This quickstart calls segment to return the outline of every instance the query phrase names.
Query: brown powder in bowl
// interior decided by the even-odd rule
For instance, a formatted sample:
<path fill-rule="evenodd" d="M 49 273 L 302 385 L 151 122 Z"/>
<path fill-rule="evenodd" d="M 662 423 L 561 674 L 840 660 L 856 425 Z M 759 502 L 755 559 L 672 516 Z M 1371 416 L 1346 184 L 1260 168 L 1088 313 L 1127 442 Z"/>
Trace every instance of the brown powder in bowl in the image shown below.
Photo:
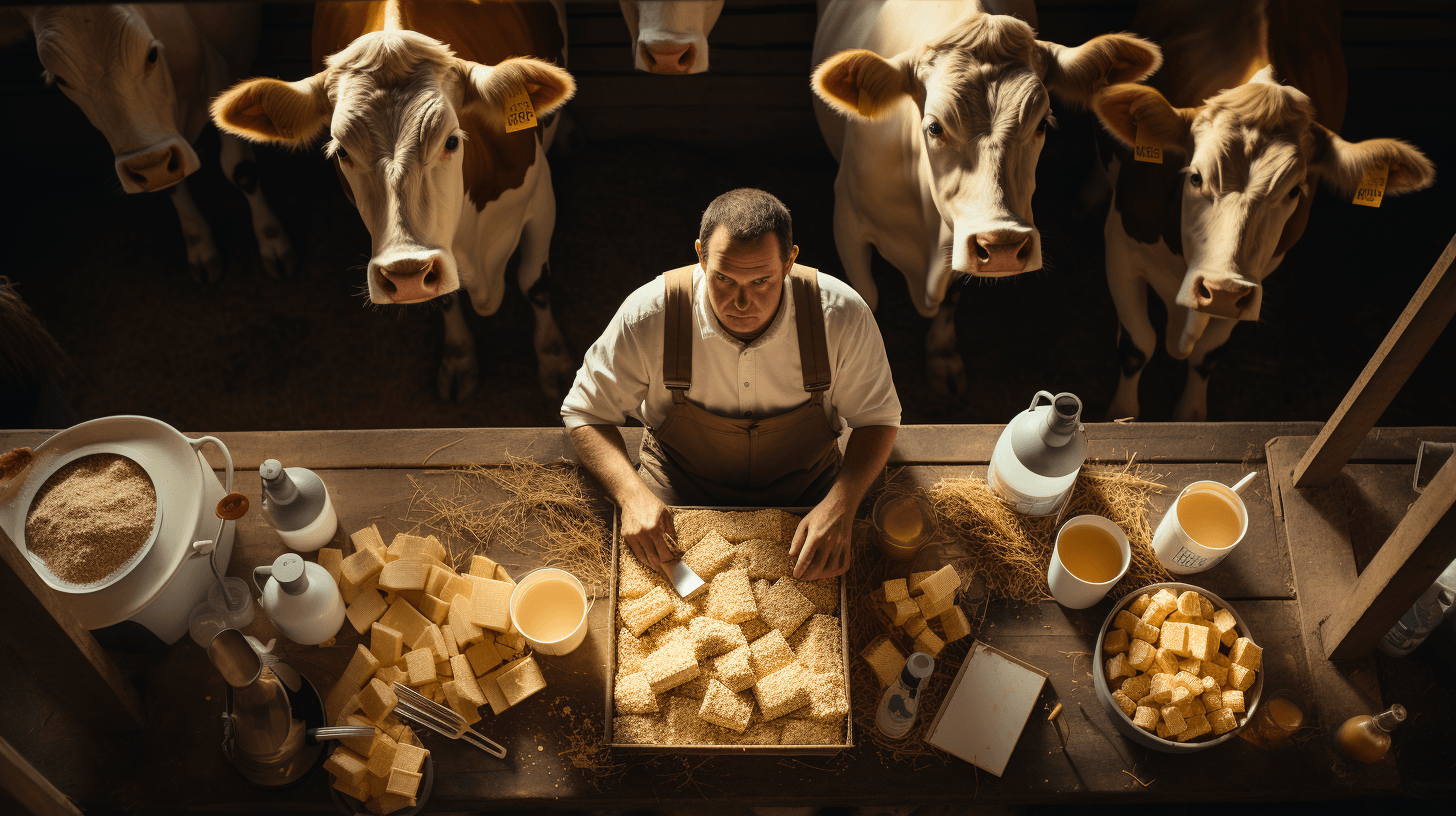
<path fill-rule="evenodd" d="M 148 475 L 134 460 L 115 454 L 93 454 L 73 461 L 51 475 L 34 497 L 25 525 L 26 546 L 62 580 L 81 585 L 96 583 L 110 576 L 130 560 L 148 541 L 157 515 L 156 491 Z"/>

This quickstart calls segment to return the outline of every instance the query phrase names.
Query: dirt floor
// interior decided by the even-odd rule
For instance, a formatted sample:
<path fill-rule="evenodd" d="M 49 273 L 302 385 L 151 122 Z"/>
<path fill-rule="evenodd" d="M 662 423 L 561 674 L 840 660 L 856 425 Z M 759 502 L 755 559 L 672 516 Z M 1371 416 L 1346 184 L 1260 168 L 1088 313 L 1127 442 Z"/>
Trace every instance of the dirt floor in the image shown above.
<path fill-rule="evenodd" d="M 480 389 L 460 403 L 441 401 L 434 387 L 443 338 L 440 317 L 432 307 L 371 307 L 362 294 L 370 237 L 317 150 L 293 153 L 260 149 L 263 188 L 300 250 L 302 267 L 294 278 L 276 282 L 263 275 L 244 200 L 216 170 L 216 135 L 202 137 L 203 170 L 189 180 L 230 263 L 222 283 L 203 289 L 188 279 L 178 222 L 165 195 L 122 196 L 104 141 L 93 130 L 87 147 L 68 150 L 63 161 L 19 161 L 9 168 L 10 190 L 22 192 L 7 221 L 10 255 L 4 269 L 70 356 L 61 389 L 80 420 L 116 413 L 145 413 L 192 431 L 553 425 L 559 414 L 537 387 L 529 306 L 512 283 L 498 314 L 473 320 L 482 366 Z M 932 392 L 924 376 L 923 346 L 927 321 L 915 314 L 898 272 L 877 258 L 881 324 L 908 423 L 1003 423 L 1041 389 L 1078 393 L 1090 418 L 1101 419 L 1116 383 L 1115 314 L 1103 275 L 1101 210 L 1082 214 L 1076 197 L 1094 157 L 1089 117 L 1066 112 L 1039 165 L 1035 210 L 1044 241 L 1045 270 L 1005 280 L 971 282 L 958 312 L 958 333 L 972 382 L 969 394 L 951 397 Z M 1387 200 L 1380 209 L 1359 208 L 1321 191 L 1307 234 L 1267 283 L 1262 319 L 1237 328 L 1210 389 L 1210 420 L 1324 420 L 1341 400 L 1451 236 L 1456 189 L 1448 180 L 1421 194 Z M 595 339 L 626 294 L 664 270 L 690 261 L 699 213 L 713 196 L 734 186 L 760 186 L 780 196 L 793 212 L 801 261 L 840 276 L 831 230 L 835 163 L 821 143 L 785 145 L 782 150 L 723 151 L 658 140 L 600 141 L 588 135 L 583 150 L 553 161 L 559 212 L 551 259 L 557 318 L 578 356 Z M 1456 423 L 1456 341 L 1448 330 L 1380 421 L 1388 426 Z M 1398 135 L 1424 148 L 1444 174 L 1456 161 L 1450 132 L 1429 118 L 1392 127 L 1361 117 L 1359 99 L 1352 99 L 1344 136 Z M 1168 420 L 1186 369 L 1159 351 L 1143 379 L 1144 420 Z"/>

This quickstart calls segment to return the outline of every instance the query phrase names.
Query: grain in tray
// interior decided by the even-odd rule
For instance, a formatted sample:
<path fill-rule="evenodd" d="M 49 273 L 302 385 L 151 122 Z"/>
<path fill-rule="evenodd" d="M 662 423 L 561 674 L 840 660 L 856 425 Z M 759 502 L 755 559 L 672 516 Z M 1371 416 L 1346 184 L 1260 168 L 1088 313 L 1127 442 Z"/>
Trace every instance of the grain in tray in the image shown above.
<path fill-rule="evenodd" d="M 844 668 L 843 638 L 838 618 L 815 614 L 787 640 L 797 659 L 812 671 L 820 673 L 842 673 Z"/>
<path fill-rule="evenodd" d="M 837 743 L 841 741 L 842 722 L 828 723 L 790 719 L 783 724 L 781 743 L 787 745 L 811 745 Z"/>
<path fill-rule="evenodd" d="M 730 691 L 739 692 L 749 688 L 757 681 L 757 676 L 752 668 L 750 647 L 746 644 L 712 660 L 712 669 L 715 675 Z"/>
<path fill-rule="evenodd" d="M 694 640 L 697 658 L 701 660 L 723 654 L 748 643 L 739 626 L 708 617 L 696 617 L 689 622 L 688 629 Z"/>
<path fill-rule="evenodd" d="M 767 676 L 760 678 L 753 688 L 762 717 L 766 721 L 770 721 L 810 704 L 811 700 L 808 685 L 809 676 L 802 666 L 796 663 L 790 663 Z"/>
<path fill-rule="evenodd" d="M 699 717 L 709 722 L 740 734 L 747 729 L 754 706 L 752 699 L 743 693 L 734 693 L 720 682 L 713 680 L 709 684 L 699 711 Z"/>
<path fill-rule="evenodd" d="M 715 531 L 711 531 L 682 556 L 682 562 L 688 566 L 704 581 L 710 581 L 714 576 L 730 567 L 737 551 L 736 547 L 720 534 Z"/>
<path fill-rule="evenodd" d="M 658 712 L 659 708 L 657 698 L 650 685 L 645 674 L 639 672 L 627 674 L 618 674 L 614 688 L 616 714 L 645 714 Z"/>
<path fill-rule="evenodd" d="M 729 623 L 740 623 L 759 616 L 749 580 L 748 573 L 736 570 L 730 570 L 718 574 L 708 585 L 704 614 Z"/>
<path fill-rule="evenodd" d="M 762 679 L 794 661 L 795 655 L 782 634 L 774 630 L 750 644 L 750 660 L 756 677 Z"/>
<path fill-rule="evenodd" d="M 786 637 L 790 635 L 806 620 L 814 613 L 814 604 L 791 585 L 781 579 L 766 588 L 757 602 L 759 618 Z"/>

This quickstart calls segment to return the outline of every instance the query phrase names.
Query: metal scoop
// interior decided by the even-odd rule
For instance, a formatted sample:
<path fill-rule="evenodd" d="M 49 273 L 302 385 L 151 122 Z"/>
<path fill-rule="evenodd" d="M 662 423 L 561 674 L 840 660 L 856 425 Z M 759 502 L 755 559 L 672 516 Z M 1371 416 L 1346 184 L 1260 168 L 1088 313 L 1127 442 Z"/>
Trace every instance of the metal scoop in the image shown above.
<path fill-rule="evenodd" d="M 663 567 L 677 592 L 685 600 L 702 591 L 708 585 L 693 570 L 679 559 L 668 562 L 663 562 Z"/>

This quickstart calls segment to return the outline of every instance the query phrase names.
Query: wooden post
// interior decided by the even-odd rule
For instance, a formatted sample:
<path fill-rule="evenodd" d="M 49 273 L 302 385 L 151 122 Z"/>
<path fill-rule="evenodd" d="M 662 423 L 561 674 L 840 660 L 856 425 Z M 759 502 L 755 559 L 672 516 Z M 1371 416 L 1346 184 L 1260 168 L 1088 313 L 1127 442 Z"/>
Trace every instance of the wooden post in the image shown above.
<path fill-rule="evenodd" d="M 0 620 L 5 622 L 0 634 L 43 679 L 60 700 L 67 702 L 81 714 L 84 720 L 106 731 L 136 731 L 142 728 L 144 717 L 139 695 L 92 636 L 74 617 L 50 587 L 46 586 L 4 530 L 0 531 Z"/>
<path fill-rule="evenodd" d="M 1444 465 L 1360 575 L 1343 604 L 1321 625 L 1321 634 L 1327 657 L 1332 660 L 1356 659 L 1369 654 L 1383 636 L 1434 581 L 1456 555 L 1456 457 Z"/>
<path fill-rule="evenodd" d="M 1426 278 L 1359 377 L 1295 469 L 1294 485 L 1299 488 L 1331 485 L 1346 463 L 1456 312 L 1456 275 L 1446 275 L 1456 253 L 1456 237 L 1454 235 Z"/>
<path fill-rule="evenodd" d="M 28 813 L 34 816 L 82 816 L 79 808 L 38 771 L 5 740 L 0 737 L 0 811 L 11 813 Z"/>

